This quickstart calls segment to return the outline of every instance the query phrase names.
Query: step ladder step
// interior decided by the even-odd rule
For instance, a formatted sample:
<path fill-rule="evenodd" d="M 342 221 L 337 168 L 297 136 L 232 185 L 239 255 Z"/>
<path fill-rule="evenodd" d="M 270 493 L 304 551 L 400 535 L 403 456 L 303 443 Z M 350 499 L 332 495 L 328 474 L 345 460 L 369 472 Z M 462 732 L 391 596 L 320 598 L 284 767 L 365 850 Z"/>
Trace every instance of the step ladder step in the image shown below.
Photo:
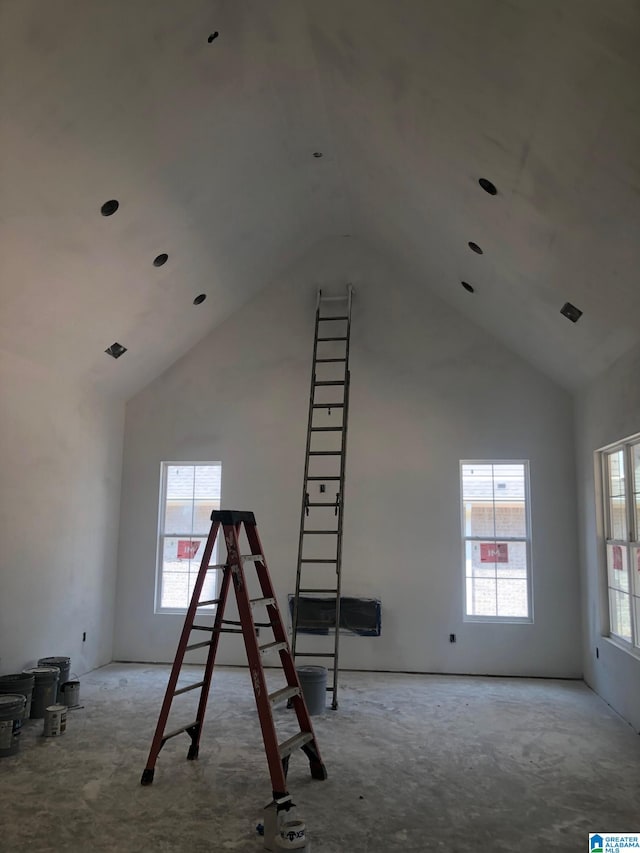
<path fill-rule="evenodd" d="M 287 642 L 276 641 L 258 647 L 261 654 L 266 654 L 273 651 L 279 651 L 287 648 Z"/>
<path fill-rule="evenodd" d="M 310 451 L 308 456 L 342 456 L 343 454 L 341 450 L 337 451 Z"/>
<path fill-rule="evenodd" d="M 307 476 L 307 481 L 340 481 L 341 477 L 336 475 L 326 476 L 319 476 L 313 475 L 315 476 Z"/>
<path fill-rule="evenodd" d="M 331 363 L 346 362 L 346 358 L 316 358 L 315 362 L 318 363 Z"/>
<path fill-rule="evenodd" d="M 195 650 L 200 648 L 209 647 L 211 644 L 211 640 L 202 642 L 190 644 L 185 647 L 185 652 Z"/>
<path fill-rule="evenodd" d="M 162 738 L 163 742 L 168 740 L 199 725 L 197 720 L 189 724 L 181 727 L 163 735 Z"/>
<path fill-rule="evenodd" d="M 256 598 L 250 600 L 250 604 L 253 608 L 253 606 L 264 605 L 264 606 L 271 605 L 275 605 L 275 598 L 271 597 L 266 598 Z"/>
<path fill-rule="evenodd" d="M 292 754 L 296 750 L 312 740 L 313 740 L 313 734 L 309 732 L 299 732 L 299 733 L 288 739 L 278 746 L 280 758 L 284 758 Z"/>
<path fill-rule="evenodd" d="M 323 535 L 336 534 L 340 531 L 336 530 L 304 529 L 302 534 L 310 534 Z"/>
<path fill-rule="evenodd" d="M 195 630 L 211 632 L 215 631 L 213 626 L 206 626 L 202 625 L 192 624 L 191 629 L 192 631 Z"/>
<path fill-rule="evenodd" d="M 343 432 L 343 426 L 332 426 L 330 427 L 324 426 L 322 427 L 311 427 L 311 432 Z"/>
<path fill-rule="evenodd" d="M 335 501 L 329 502 L 310 502 L 305 505 L 308 507 L 336 507 L 337 505 Z"/>
<path fill-rule="evenodd" d="M 346 341 L 348 338 L 345 336 L 331 336 L 329 337 L 319 337 L 318 336 L 317 341 Z"/>
<path fill-rule="evenodd" d="M 311 657 L 334 658 L 336 653 L 307 652 L 300 652 L 296 651 L 295 658 L 302 657 Z"/>
<path fill-rule="evenodd" d="M 334 321 L 347 320 L 350 318 L 346 315 L 342 315 L 344 316 L 333 316 L 329 317 L 329 316 L 324 317 L 320 316 L 318 318 L 319 321 Z"/>
<path fill-rule="evenodd" d="M 337 403 L 314 403 L 312 408 L 317 409 L 344 408 L 344 403 L 339 402 Z"/>
<path fill-rule="evenodd" d="M 215 599 L 211 600 L 199 601 L 197 607 L 201 607 L 213 605 L 216 605 L 220 603 L 220 599 Z"/>
<path fill-rule="evenodd" d="M 320 563 L 327 564 L 336 563 L 338 559 L 324 559 L 326 558 L 318 559 L 310 559 L 304 558 L 300 560 L 300 563 Z"/>
<path fill-rule="evenodd" d="M 194 683 L 178 689 L 173 693 L 173 696 L 177 696 L 182 694 L 196 689 L 200 687 L 204 686 L 205 681 L 199 681 Z"/>
<path fill-rule="evenodd" d="M 319 381 L 315 381 L 313 385 L 317 387 L 320 386 L 342 386 L 346 384 L 345 380 L 323 380 Z"/>
<path fill-rule="evenodd" d="M 280 689 L 269 695 L 269 699 L 272 704 L 275 704 L 281 701 L 289 699 L 296 695 L 300 695 L 300 688 L 296 686 L 287 686 Z"/>
<path fill-rule="evenodd" d="M 301 588 L 297 591 L 301 594 L 337 594 L 337 589 L 325 588 L 318 588 L 314 589 L 310 588 Z"/>

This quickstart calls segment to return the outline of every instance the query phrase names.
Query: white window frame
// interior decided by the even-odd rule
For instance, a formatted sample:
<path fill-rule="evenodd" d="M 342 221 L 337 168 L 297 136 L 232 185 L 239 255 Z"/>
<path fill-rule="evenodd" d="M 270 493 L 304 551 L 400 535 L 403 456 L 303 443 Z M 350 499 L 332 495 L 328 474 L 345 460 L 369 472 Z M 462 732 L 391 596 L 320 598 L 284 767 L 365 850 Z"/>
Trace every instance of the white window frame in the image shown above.
<path fill-rule="evenodd" d="M 640 620 L 638 603 L 635 599 L 640 599 L 640 575 L 634 569 L 634 552 L 640 547 L 638 526 L 635 509 L 635 492 L 640 490 L 640 484 L 635 483 L 635 467 L 633 463 L 633 448 L 640 445 L 640 434 L 635 434 L 598 450 L 600 461 L 600 486 L 601 504 L 600 509 L 602 522 L 603 538 L 601 561 L 606 599 L 606 616 L 605 635 L 617 645 L 636 657 L 640 657 Z M 612 629 L 610 589 L 614 588 L 610 583 L 607 554 L 607 546 L 619 546 L 626 551 L 627 577 L 630 611 L 631 641 L 618 634 L 613 633 Z M 607 461 L 609 456 L 620 451 L 623 453 L 627 539 L 613 539 L 610 511 L 610 500 L 609 473 Z"/>
<path fill-rule="evenodd" d="M 220 492 L 219 507 L 221 503 L 222 481 L 222 463 L 218 461 L 165 461 L 161 462 L 159 499 L 158 510 L 158 526 L 157 541 L 154 604 L 154 614 L 178 614 L 183 615 L 187 612 L 188 604 L 184 608 L 162 607 L 163 559 L 165 538 L 189 538 L 193 536 L 193 531 L 187 532 L 172 532 L 166 535 L 164 530 L 167 495 L 167 474 L 170 467 L 177 466 L 194 468 L 200 466 L 218 467 L 220 471 Z M 211 557 L 211 565 L 217 564 L 218 541 L 216 541 Z M 220 588 L 220 573 L 214 569 L 216 578 L 215 580 L 216 598 Z M 215 613 L 216 605 L 210 605 L 202 608 L 202 612 Z M 200 538 L 206 538 L 206 534 L 195 534 Z"/>
<path fill-rule="evenodd" d="M 530 465 L 529 460 L 523 459 L 463 459 L 459 465 L 461 526 L 463 606 L 463 621 L 478 623 L 507 623 L 530 624 L 534 623 L 533 583 L 532 582 L 533 571 L 532 554 L 530 478 Z M 466 544 L 473 541 L 482 542 L 494 541 L 499 542 L 524 542 L 526 557 L 526 582 L 528 615 L 524 617 L 492 615 L 468 615 L 467 599 Z M 493 538 L 489 536 L 471 536 L 466 534 L 466 526 L 464 500 L 463 467 L 468 465 L 522 465 L 524 469 L 524 479 L 525 515 L 526 535 L 522 537 L 514 537 L 502 536 Z"/>

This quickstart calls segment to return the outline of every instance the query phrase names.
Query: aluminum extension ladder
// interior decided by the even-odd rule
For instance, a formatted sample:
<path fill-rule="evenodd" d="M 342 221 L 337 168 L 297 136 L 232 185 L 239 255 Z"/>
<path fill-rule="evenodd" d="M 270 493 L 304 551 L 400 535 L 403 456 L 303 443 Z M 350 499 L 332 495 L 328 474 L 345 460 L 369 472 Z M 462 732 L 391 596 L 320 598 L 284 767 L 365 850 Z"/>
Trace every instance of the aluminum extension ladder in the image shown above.
<path fill-rule="evenodd" d="M 315 325 L 311 381 L 295 592 L 292 619 L 292 650 L 294 658 L 328 658 L 332 664 L 333 677 L 327 691 L 332 693 L 332 709 L 338 709 L 338 691 L 341 581 L 346 456 L 350 377 L 349 360 L 352 296 L 352 286 L 348 285 L 344 296 L 325 296 L 318 290 Z M 320 619 L 315 628 L 325 633 L 334 632 L 332 650 L 300 650 L 310 644 L 310 637 L 302 642 L 300 634 L 311 626 L 300 617 L 306 595 L 326 601 L 325 620 Z M 330 484 L 335 485 L 335 499 L 322 498 Z M 335 565 L 335 577 L 327 573 L 327 568 Z M 315 637 L 313 642 L 317 646 L 320 641 Z"/>
<path fill-rule="evenodd" d="M 315 736 L 296 671 L 257 529 L 253 512 L 213 511 L 211 515 L 212 524 L 184 624 L 141 784 L 150 785 L 153 781 L 155 766 L 159 752 L 168 740 L 185 732 L 191 740 L 187 756 L 190 761 L 197 758 L 218 643 L 221 633 L 243 633 L 244 640 L 271 780 L 274 800 L 280 808 L 288 809 L 290 802 L 286 781 L 290 755 L 300 747 L 309 759 L 313 779 L 326 779 L 327 774 L 318 749 Z M 201 690 L 195 720 L 168 732 L 166 726 L 173 700 L 180 695 L 196 689 Z M 272 704 L 289 700 L 296 712 L 299 732 L 279 743 L 272 712 Z M 194 683 L 177 686 L 186 652 L 208 646 L 207 659 L 202 677 Z M 274 692 L 268 693 L 262 661 L 263 654 L 278 652 L 286 684 Z M 220 568 L 223 572 L 219 599 L 206 601 L 200 599 L 207 571 Z M 227 550 L 226 563 L 213 566 L 209 564 L 220 528 L 223 532 Z M 247 561 L 254 564 L 261 593 L 260 597 L 250 599 L 244 565 Z M 240 621 L 223 619 L 231 581 L 234 587 Z M 202 620 L 205 614 L 196 610 L 206 605 L 216 605 L 214 625 L 196 624 L 196 618 Z M 263 644 L 258 643 L 257 628 L 271 629 L 274 638 Z M 250 552 L 241 555 L 239 539 L 243 526 Z M 191 634 L 197 631 L 211 635 L 206 641 L 190 642 Z M 256 607 L 266 611 L 266 619 L 254 621 L 253 611 Z"/>

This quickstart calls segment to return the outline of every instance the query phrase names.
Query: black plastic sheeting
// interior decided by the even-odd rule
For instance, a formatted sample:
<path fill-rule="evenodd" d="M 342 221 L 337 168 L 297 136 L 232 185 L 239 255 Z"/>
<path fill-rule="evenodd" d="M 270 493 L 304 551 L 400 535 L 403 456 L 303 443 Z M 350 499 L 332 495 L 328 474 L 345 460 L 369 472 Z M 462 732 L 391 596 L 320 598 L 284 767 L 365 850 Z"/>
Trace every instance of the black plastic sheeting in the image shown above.
<path fill-rule="evenodd" d="M 340 630 L 363 636 L 381 636 L 381 601 L 377 599 L 348 597 L 340 596 Z M 300 596 L 298 612 L 298 632 L 307 634 L 326 635 L 335 628 L 335 598 L 325 597 Z M 289 594 L 289 607 L 291 619 L 293 621 L 294 596 Z"/>

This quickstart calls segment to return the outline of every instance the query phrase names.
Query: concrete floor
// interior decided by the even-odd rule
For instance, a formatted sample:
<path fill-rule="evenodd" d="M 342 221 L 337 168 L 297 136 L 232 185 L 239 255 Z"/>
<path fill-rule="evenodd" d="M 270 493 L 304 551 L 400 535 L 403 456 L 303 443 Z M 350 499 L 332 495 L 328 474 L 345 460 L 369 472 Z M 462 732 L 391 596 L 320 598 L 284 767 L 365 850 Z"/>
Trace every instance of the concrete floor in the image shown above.
<path fill-rule="evenodd" d="M 390 853 L 394 851 L 586 851 L 589 831 L 639 831 L 640 738 L 581 682 L 385 674 L 343 673 L 340 711 L 312 718 L 330 778 L 323 782 L 311 780 L 303 752 L 291 757 L 288 781 L 300 818 L 305 819 L 313 853 Z M 11 853 L 66 850 L 75 853 L 171 851 L 194 853 L 262 850 L 254 828 L 270 795 L 270 785 L 247 670 L 217 668 L 198 762 L 185 761 L 188 737 L 172 739 L 159 756 L 153 786 L 139 786 L 169 670 L 166 666 L 112 664 L 81 678 L 81 709 L 71 712 L 67 732 L 59 739 L 43 739 L 41 720 L 25 725 L 19 755 L 0 759 L 0 851 Z M 283 707 L 276 711 L 280 732 L 286 734 L 293 715 Z M 185 711 L 193 694 L 185 694 Z"/>

